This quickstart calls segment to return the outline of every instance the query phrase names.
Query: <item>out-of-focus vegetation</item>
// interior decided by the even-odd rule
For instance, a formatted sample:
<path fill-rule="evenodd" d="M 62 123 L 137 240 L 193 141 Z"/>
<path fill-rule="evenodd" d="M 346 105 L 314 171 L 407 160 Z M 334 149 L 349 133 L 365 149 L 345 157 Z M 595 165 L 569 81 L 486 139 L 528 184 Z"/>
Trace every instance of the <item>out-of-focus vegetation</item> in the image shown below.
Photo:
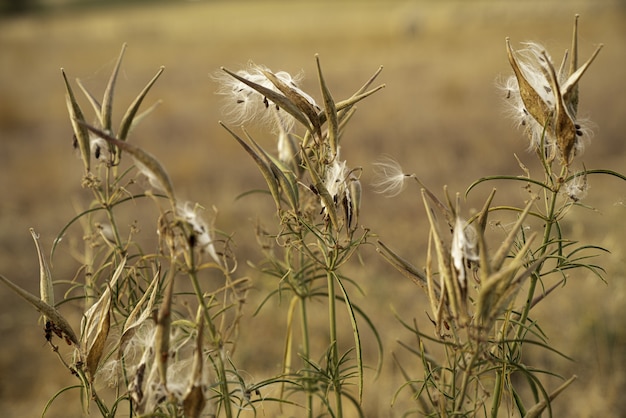
<path fill-rule="evenodd" d="M 397 2 L 340 2 L 173 3 L 84 10 L 4 17 L 0 23 L 0 263 L 0 270 L 36 294 L 38 267 L 28 227 L 35 227 L 47 246 L 83 202 L 75 180 L 82 170 L 80 159 L 73 156 L 71 128 L 67 120 L 60 66 L 98 92 L 102 90 L 123 41 L 129 45 L 116 102 L 125 106 L 161 64 L 167 69 L 149 98 L 164 102 L 133 134 L 133 140 L 160 158 L 181 192 L 219 210 L 218 227 L 234 235 L 241 264 L 255 253 L 254 220 L 246 200 L 235 200 L 240 193 L 263 185 L 254 167 L 234 141 L 218 126 L 220 102 L 210 75 L 221 66 L 237 68 L 252 60 L 276 70 L 305 71 L 304 89 L 316 91 L 314 52 L 322 56 L 327 81 L 339 98 L 350 94 L 381 64 L 387 88 L 361 107 L 341 146 L 353 166 L 363 166 L 364 193 L 361 222 L 414 260 L 424 260 L 426 222 L 417 197 L 388 200 L 373 196 L 367 185 L 372 181 L 372 162 L 384 153 L 395 157 L 434 191 L 447 183 L 452 191 L 462 191 L 472 179 L 489 174 L 520 174 L 513 152 L 533 169 L 533 160 L 525 155 L 526 141 L 503 114 L 501 99 L 493 85 L 496 77 L 509 71 L 504 46 L 505 35 L 514 42 L 541 39 L 554 51 L 570 47 L 563 28 L 570 28 L 574 13 L 581 13 L 581 55 L 586 57 L 600 41 L 606 45 L 593 70 L 581 83 L 581 114 L 588 114 L 598 127 L 595 138 L 582 158 L 588 168 L 602 167 L 619 171 L 624 168 L 623 111 L 626 107 L 626 85 L 620 73 L 626 61 L 623 45 L 626 18 L 618 2 Z M 621 184 L 592 178 L 586 203 L 598 212 L 576 211 L 567 225 L 575 235 L 608 248 L 613 252 L 598 262 L 606 267 L 608 285 L 581 274 L 571 277 L 556 304 L 535 314 L 548 317 L 546 331 L 554 346 L 577 360 L 573 363 L 550 357 L 542 360 L 567 374 L 576 373 L 580 378 L 556 403 L 568 416 L 616 415 L 625 408 L 620 394 L 626 385 L 623 307 L 626 296 L 623 216 L 626 194 Z M 36 323 L 37 314 L 0 287 L 1 374 L 0 407 L 6 417 L 37 415 L 48 398 L 71 377 L 61 374 Z M 389 357 L 391 351 L 403 352 L 393 341 L 407 337 L 393 316 L 390 305 L 404 317 L 424 317 L 427 301 L 414 285 L 388 268 L 373 251 L 363 253 L 369 268 L 350 273 L 362 282 L 388 350 L 383 373 L 373 393 L 365 393 L 366 410 L 377 416 L 402 415 L 402 405 L 389 409 L 390 398 L 402 380 Z M 283 324 L 263 322 L 263 317 L 248 318 L 238 350 L 248 372 L 261 379 L 265 370 L 278 367 L 281 348 L 269 345 L 273 335 L 281 335 Z M 70 279 L 78 264 L 68 262 L 78 241 L 67 241 L 54 261 L 55 279 Z M 259 290 L 275 285 L 249 271 Z M 498 190 L 498 199 L 504 196 L 525 196 L 521 189 Z M 53 409 L 50 416 L 68 416 L 67 410 Z M 248 313 L 256 308 L 253 291 Z"/>

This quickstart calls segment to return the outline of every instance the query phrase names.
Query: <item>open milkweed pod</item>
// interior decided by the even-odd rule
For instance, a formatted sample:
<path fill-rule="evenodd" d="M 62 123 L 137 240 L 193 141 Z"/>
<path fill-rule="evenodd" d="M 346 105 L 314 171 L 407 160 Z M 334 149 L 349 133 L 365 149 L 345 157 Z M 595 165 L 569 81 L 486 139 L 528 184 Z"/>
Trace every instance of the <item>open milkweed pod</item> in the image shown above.
<path fill-rule="evenodd" d="M 527 42 L 525 50 L 513 51 L 509 39 L 505 39 L 509 61 L 514 73 L 514 81 L 508 80 L 506 84 L 507 98 L 513 99 L 512 107 L 520 125 L 524 125 L 531 139 L 531 147 L 539 147 L 543 142 L 548 151 L 550 161 L 554 156 L 554 149 L 558 150 L 562 164 L 568 166 L 577 152 L 583 149 L 581 138 L 585 131 L 577 117 L 579 97 L 578 82 L 601 50 L 602 45 L 598 46 L 588 61 L 578 69 L 578 45 L 577 14 L 574 26 L 571 55 L 566 52 L 558 73 L 550 56 L 541 45 Z M 570 58 L 570 66 L 565 65 Z"/>

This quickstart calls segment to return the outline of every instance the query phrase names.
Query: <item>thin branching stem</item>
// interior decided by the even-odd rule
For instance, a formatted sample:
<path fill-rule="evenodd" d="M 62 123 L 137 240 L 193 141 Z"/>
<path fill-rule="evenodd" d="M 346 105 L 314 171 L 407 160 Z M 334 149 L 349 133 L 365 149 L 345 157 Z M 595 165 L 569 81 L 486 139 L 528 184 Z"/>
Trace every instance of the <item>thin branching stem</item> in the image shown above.
<path fill-rule="evenodd" d="M 545 217 L 547 221 L 544 228 L 544 233 L 539 256 L 536 258 L 540 258 L 544 256 L 548 250 L 551 241 L 552 227 L 559 222 L 558 221 L 555 216 L 556 204 L 560 188 L 557 183 L 557 186 L 553 188 L 549 196 L 549 205 L 547 213 Z M 536 271 L 531 274 L 529 287 L 526 302 L 523 308 L 520 319 L 520 325 L 517 330 L 516 339 L 521 339 L 521 336 L 524 331 L 526 322 L 531 308 L 537 283 L 539 279 L 539 273 L 542 269 L 544 262 L 541 262 Z M 562 175 L 566 169 L 564 166 Z"/>

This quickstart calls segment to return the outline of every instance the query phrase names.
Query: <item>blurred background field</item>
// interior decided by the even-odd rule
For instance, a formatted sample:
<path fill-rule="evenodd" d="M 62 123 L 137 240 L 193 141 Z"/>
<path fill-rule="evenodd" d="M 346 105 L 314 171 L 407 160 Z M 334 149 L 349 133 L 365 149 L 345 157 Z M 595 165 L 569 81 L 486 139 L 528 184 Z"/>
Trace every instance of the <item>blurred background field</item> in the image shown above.
<path fill-rule="evenodd" d="M 128 42 L 115 100 L 119 113 L 163 64 L 165 72 L 147 98 L 148 104 L 160 99 L 163 104 L 133 132 L 130 140 L 157 156 L 168 171 L 180 195 L 219 210 L 216 227 L 234 236 L 240 276 L 248 275 L 256 281 L 247 306 L 251 315 L 265 291 L 275 285 L 246 266 L 245 260 L 258 260 L 254 231 L 256 217 L 268 220 L 271 207 L 235 197 L 264 183 L 254 164 L 217 122 L 223 117 L 212 76 L 222 66 L 236 70 L 252 61 L 278 71 L 305 72 L 301 88 L 320 98 L 313 54 L 319 53 L 326 78 L 337 100 L 351 95 L 382 64 L 385 89 L 362 103 L 342 142 L 342 155 L 351 167 L 363 167 L 364 190 L 361 223 L 417 265 L 424 264 L 427 228 L 417 189 L 410 189 L 390 200 L 371 192 L 372 164 L 383 155 L 391 155 L 437 193 L 447 184 L 452 192 L 463 191 L 475 178 L 496 174 L 521 174 L 514 152 L 532 169 L 537 167 L 522 135 L 503 114 L 503 94 L 495 88 L 497 77 L 510 74 L 503 41 L 508 35 L 514 45 L 529 40 L 542 42 L 557 61 L 570 42 L 574 13 L 580 13 L 580 56 L 585 61 L 599 42 L 606 45 L 581 84 L 581 112 L 596 123 L 595 138 L 575 164 L 626 172 L 626 79 L 626 3 L 607 1 L 277 1 L 187 2 L 173 1 L 108 5 L 103 2 L 54 2 L 33 12 L 0 16 L 0 272 L 36 294 L 39 267 L 28 227 L 35 227 L 47 249 L 89 194 L 80 188 L 82 164 L 73 152 L 71 128 L 66 113 L 61 66 L 72 80 L 77 77 L 98 96 L 103 90 L 123 42 Z M 555 347 L 575 359 L 574 363 L 550 356 L 532 359 L 565 375 L 578 374 L 579 380 L 554 403 L 561 416 L 620 416 L 626 408 L 623 393 L 626 388 L 626 225 L 626 184 L 610 179 L 590 178 L 590 189 L 585 203 L 596 210 L 575 209 L 566 224 L 575 238 L 607 247 L 612 253 L 597 260 L 607 269 L 607 284 L 578 271 L 549 303 L 534 314 Z M 0 295 L 0 410 L 5 417 L 38 416 L 47 400 L 73 378 L 59 363 L 45 342 L 37 313 L 2 286 Z M 426 301 L 421 290 L 386 265 L 372 248 L 363 250 L 364 266 L 351 266 L 350 274 L 362 284 L 366 294 L 356 302 L 373 316 L 385 342 L 384 370 L 377 382 L 366 381 L 365 409 L 370 417 L 400 417 L 411 402 L 404 396 L 390 409 L 391 398 L 403 381 L 391 360 L 391 352 L 403 353 L 395 340 L 407 338 L 392 313 L 425 322 Z M 270 309 L 244 323 L 236 356 L 244 369 L 258 380 L 279 369 L 282 327 Z M 58 250 L 53 266 L 55 279 L 70 279 L 78 268 L 69 243 Z M 77 416 L 79 407 L 72 392 L 51 409 L 50 417 Z M 526 192 L 503 183 L 496 200 L 522 205 Z M 479 207 L 489 190 L 487 186 L 474 192 L 465 208 Z M 271 148 L 274 139 L 258 130 L 257 139 Z M 375 349 L 365 350 L 370 364 L 375 364 Z M 150 223 L 142 232 L 149 239 L 155 232 Z M 80 230 L 74 227 L 68 233 L 80 241 Z M 547 380 L 549 389 L 558 385 L 556 379 Z"/>

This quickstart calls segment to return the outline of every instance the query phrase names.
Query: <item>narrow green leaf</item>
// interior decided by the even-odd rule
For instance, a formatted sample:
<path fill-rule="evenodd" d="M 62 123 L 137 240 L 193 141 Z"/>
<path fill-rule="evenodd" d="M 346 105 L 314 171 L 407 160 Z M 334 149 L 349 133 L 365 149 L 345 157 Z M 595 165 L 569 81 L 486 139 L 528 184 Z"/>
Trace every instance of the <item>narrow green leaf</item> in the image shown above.
<path fill-rule="evenodd" d="M 565 182 L 566 183 L 570 181 L 576 177 L 585 175 L 594 174 L 605 174 L 611 176 L 616 177 L 622 180 L 626 181 L 626 176 L 612 170 L 602 169 L 593 169 L 591 170 L 586 170 L 579 172 L 576 173 L 566 179 Z"/>
<path fill-rule="evenodd" d="M 358 404 L 360 405 L 362 401 L 363 391 L 363 380 L 364 382 L 363 369 L 362 348 L 358 325 L 355 313 L 347 291 L 344 286 L 341 279 L 335 274 L 332 275 L 338 284 L 343 296 L 344 301 L 352 327 L 354 341 L 358 375 Z"/>
<path fill-rule="evenodd" d="M 82 392 L 83 390 L 83 386 L 79 385 L 71 385 L 73 386 L 68 386 L 61 389 L 52 396 L 47 402 L 43 409 L 41 416 L 42 418 L 45 417 L 48 410 L 52 405 L 57 398 L 66 392 L 67 392 L 73 389 L 77 389 Z"/>
<path fill-rule="evenodd" d="M 380 334 L 376 328 L 370 317 L 357 305 L 352 305 L 354 310 L 366 323 L 369 328 L 373 334 L 375 338 L 377 347 L 378 355 L 378 360 L 376 368 L 376 374 L 374 378 L 375 380 L 379 377 L 382 370 L 384 358 L 384 350 L 382 340 Z"/>
<path fill-rule="evenodd" d="M 569 386 L 578 378 L 574 374 L 571 378 L 566 381 L 555 390 L 549 394 L 548 398 L 542 400 L 529 409 L 524 417 L 525 418 L 534 418 L 539 417 L 544 410 L 549 406 L 551 401 L 552 401 Z"/>
<path fill-rule="evenodd" d="M 483 183 L 488 181 L 501 180 L 507 180 L 520 181 L 526 183 L 533 184 L 542 188 L 543 189 L 550 190 L 550 187 L 541 181 L 540 181 L 523 176 L 515 176 L 500 175 L 494 176 L 483 177 L 476 180 L 466 189 L 465 196 L 467 197 L 471 191 L 477 186 Z"/>
<path fill-rule="evenodd" d="M 292 360 L 293 340 L 294 318 L 296 309 L 299 303 L 306 303 L 306 302 L 294 295 L 291 299 L 287 312 L 286 334 L 285 337 L 282 365 L 283 370 L 282 371 L 283 375 L 289 375 L 292 371 Z M 286 385 L 284 381 L 281 385 L 280 396 L 281 399 L 285 397 L 286 389 Z M 305 359 L 306 362 L 309 359 Z"/>

